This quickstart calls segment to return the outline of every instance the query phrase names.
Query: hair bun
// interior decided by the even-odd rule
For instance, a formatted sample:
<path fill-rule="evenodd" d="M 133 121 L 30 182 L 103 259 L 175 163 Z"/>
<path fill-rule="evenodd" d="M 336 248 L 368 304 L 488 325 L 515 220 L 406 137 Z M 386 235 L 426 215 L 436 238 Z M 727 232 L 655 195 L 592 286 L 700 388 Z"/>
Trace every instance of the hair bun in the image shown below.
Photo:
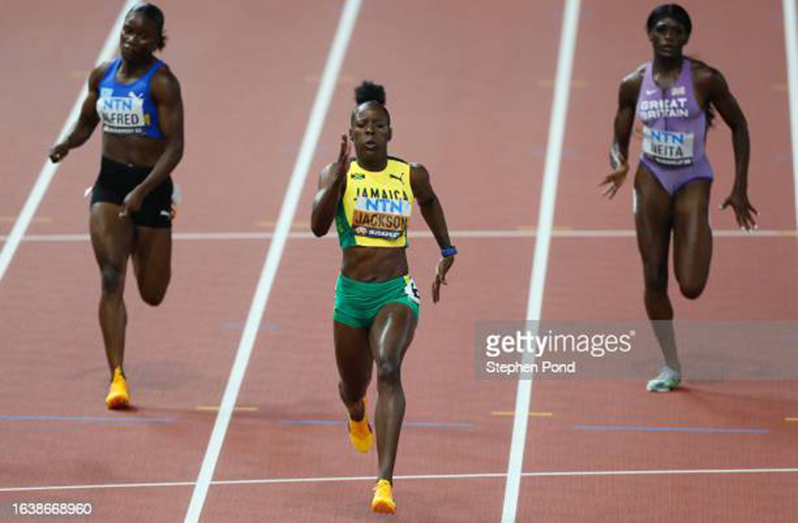
<path fill-rule="evenodd" d="M 692 28 L 692 23 L 689 14 L 681 5 L 673 3 L 675 4 L 663 4 L 653 9 L 648 18 L 646 26 L 648 32 L 652 31 L 658 22 L 664 18 L 671 18 L 682 24 L 688 36 L 691 34 Z"/>
<path fill-rule="evenodd" d="M 368 81 L 363 81 L 355 90 L 355 100 L 358 105 L 369 102 L 376 102 L 384 106 L 386 102 L 386 96 L 384 87 L 378 84 Z"/>

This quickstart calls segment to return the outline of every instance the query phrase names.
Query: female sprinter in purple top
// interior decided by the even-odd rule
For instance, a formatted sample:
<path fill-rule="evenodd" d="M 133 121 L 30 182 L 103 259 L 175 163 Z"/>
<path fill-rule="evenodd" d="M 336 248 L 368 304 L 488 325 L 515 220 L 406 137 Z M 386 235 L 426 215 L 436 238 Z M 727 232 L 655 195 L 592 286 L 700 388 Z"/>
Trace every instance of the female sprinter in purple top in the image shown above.
<path fill-rule="evenodd" d="M 612 198 L 623 183 L 629 169 L 628 152 L 635 114 L 643 124 L 642 152 L 634 183 L 634 208 L 638 245 L 643 264 L 645 284 L 645 305 L 666 362 L 659 375 L 648 382 L 648 391 L 670 391 L 680 384 L 682 371 L 676 348 L 672 322 L 673 310 L 667 292 L 669 243 L 672 234 L 674 246 L 674 271 L 682 294 L 690 300 L 701 296 L 708 278 L 712 249 L 712 236 L 708 218 L 709 202 L 713 171 L 705 152 L 705 135 L 716 110 L 731 129 L 736 168 L 733 189 L 720 208 L 732 207 L 741 228 L 748 230 L 756 226 L 753 215 L 758 214 L 748 201 L 747 184 L 750 145 L 746 119 L 720 72 L 706 64 L 682 55 L 693 27 L 688 13 L 677 4 L 665 4 L 654 9 L 647 20 L 647 33 L 653 47 L 654 60 L 641 66 L 622 81 L 619 94 L 619 105 L 614 124 L 614 139 L 610 148 L 611 172 L 600 185 L 607 185 L 605 195 Z"/>
<path fill-rule="evenodd" d="M 105 400 L 109 409 L 126 408 L 130 401 L 123 365 L 127 316 L 123 296 L 128 259 L 132 258 L 134 271 L 141 296 L 146 303 L 156 306 L 163 300 L 170 280 L 171 268 L 171 215 L 173 184 L 170 176 L 182 157 L 184 145 L 182 100 L 178 81 L 166 65 L 153 55 L 166 44 L 163 32 L 164 17 L 160 9 L 152 4 L 142 4 L 127 12 L 120 38 L 121 57 L 94 69 L 89 76 L 88 91 L 76 126 L 65 139 L 50 151 L 50 160 L 59 162 L 73 149 L 85 143 L 100 122 L 103 130 L 101 170 L 92 191 L 90 214 L 90 229 L 93 248 L 101 275 L 101 291 L 99 318 L 111 375 L 111 388 Z"/>

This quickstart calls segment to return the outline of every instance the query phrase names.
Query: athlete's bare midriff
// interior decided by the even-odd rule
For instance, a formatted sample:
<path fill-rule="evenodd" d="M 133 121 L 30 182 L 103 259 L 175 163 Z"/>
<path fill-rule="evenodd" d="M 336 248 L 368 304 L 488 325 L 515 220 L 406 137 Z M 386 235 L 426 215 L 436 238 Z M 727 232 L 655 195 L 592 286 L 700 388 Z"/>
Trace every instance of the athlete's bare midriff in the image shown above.
<path fill-rule="evenodd" d="M 118 163 L 134 165 L 140 167 L 150 167 L 154 166 L 162 155 L 167 144 L 166 140 L 139 136 L 120 135 L 104 132 L 103 134 L 102 155 Z"/>
<path fill-rule="evenodd" d="M 406 254 L 406 248 L 394 248 L 374 247 L 354 246 L 344 249 L 341 270 L 343 275 L 354 280 L 366 282 L 378 282 L 390 280 L 408 274 L 408 266 Z"/>

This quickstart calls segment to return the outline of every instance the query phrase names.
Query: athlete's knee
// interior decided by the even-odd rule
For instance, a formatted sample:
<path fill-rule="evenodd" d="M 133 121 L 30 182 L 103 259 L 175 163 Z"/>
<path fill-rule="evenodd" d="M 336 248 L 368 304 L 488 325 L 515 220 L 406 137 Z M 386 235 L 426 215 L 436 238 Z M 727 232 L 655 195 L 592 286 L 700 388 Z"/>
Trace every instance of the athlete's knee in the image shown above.
<path fill-rule="evenodd" d="M 102 290 L 103 294 L 110 295 L 120 293 L 124 287 L 124 273 L 112 264 L 108 263 L 109 264 L 103 264 L 101 268 Z"/>
<path fill-rule="evenodd" d="M 160 305 L 163 301 L 165 297 L 167 288 L 165 287 L 157 289 L 152 289 L 140 288 L 140 294 L 143 301 L 147 304 L 151 306 L 156 306 Z"/>
<path fill-rule="evenodd" d="M 388 360 L 382 360 L 377 363 L 377 373 L 378 383 L 391 385 L 396 384 L 400 384 L 401 380 L 401 367 L 399 362 Z"/>
<path fill-rule="evenodd" d="M 345 403 L 349 404 L 353 404 L 359 401 L 365 394 L 365 390 L 361 391 L 355 390 L 344 382 L 339 380 L 339 394 L 341 398 Z"/>
<path fill-rule="evenodd" d="M 704 290 L 706 282 L 680 282 L 680 290 L 682 295 L 687 299 L 694 300 L 701 296 Z"/>
<path fill-rule="evenodd" d="M 166 293 L 161 293 L 159 294 L 143 294 L 142 297 L 143 301 L 147 304 L 154 307 L 160 305 L 163 301 Z"/>
<path fill-rule="evenodd" d="M 708 256 L 706 263 L 694 261 L 686 263 L 677 264 L 676 278 L 679 284 L 681 294 L 687 299 L 694 300 L 701 296 L 706 286 L 709 274 Z M 705 257 L 701 256 L 699 260 Z"/>
<path fill-rule="evenodd" d="M 644 272 L 645 286 L 647 291 L 656 292 L 666 292 L 667 290 L 668 281 L 667 266 L 662 266 L 661 264 L 647 263 L 644 266 Z"/>
<path fill-rule="evenodd" d="M 141 271 L 136 273 L 140 297 L 145 303 L 151 306 L 158 306 L 163 302 L 170 282 L 170 276 L 168 273 L 164 276 L 160 278 L 154 278 L 152 274 L 148 274 Z"/>

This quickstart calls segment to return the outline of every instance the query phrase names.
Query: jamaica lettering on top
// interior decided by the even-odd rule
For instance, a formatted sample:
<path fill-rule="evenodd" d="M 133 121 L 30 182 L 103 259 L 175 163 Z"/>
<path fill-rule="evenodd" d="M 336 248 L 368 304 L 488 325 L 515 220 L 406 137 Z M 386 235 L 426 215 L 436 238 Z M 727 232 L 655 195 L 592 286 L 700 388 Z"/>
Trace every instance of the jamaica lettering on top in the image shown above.
<path fill-rule="evenodd" d="M 403 247 L 407 245 L 407 231 L 414 201 L 410 180 L 410 168 L 409 163 L 390 157 L 383 171 L 368 171 L 361 168 L 355 161 L 351 164 L 341 208 L 337 215 L 339 235 L 342 239 L 342 246 L 356 245 L 380 247 Z"/>
<path fill-rule="evenodd" d="M 389 199 L 410 201 L 410 199 L 407 193 L 404 189 L 390 189 L 374 187 L 357 187 L 355 198 Z"/>

